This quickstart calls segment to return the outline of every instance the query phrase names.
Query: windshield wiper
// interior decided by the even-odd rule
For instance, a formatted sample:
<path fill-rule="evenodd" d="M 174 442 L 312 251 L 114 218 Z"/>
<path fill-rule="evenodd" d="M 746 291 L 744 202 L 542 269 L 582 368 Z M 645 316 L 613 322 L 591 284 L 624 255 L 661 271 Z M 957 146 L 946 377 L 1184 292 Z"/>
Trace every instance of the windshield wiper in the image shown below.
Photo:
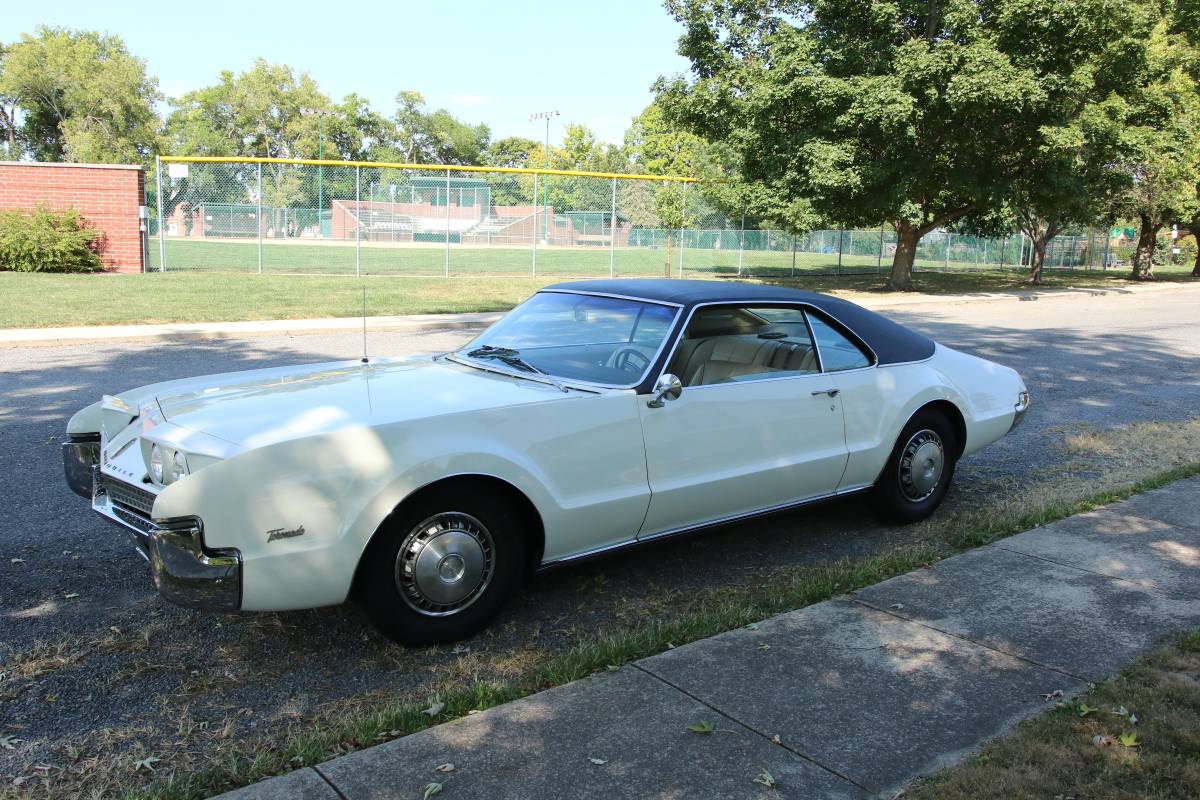
<path fill-rule="evenodd" d="M 535 373 L 543 377 L 564 393 L 568 392 L 567 388 L 553 376 L 524 359 L 516 349 L 486 345 L 467 351 L 466 356 L 477 358 L 493 358 L 515 368 L 528 372 Z"/>

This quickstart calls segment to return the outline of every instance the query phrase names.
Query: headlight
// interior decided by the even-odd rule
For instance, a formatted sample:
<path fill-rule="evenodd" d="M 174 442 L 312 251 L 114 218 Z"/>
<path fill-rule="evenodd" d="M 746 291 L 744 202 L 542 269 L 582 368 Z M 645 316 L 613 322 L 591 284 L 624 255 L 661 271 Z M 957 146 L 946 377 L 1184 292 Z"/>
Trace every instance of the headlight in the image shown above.
<path fill-rule="evenodd" d="M 186 462 L 183 453 L 179 451 L 174 451 L 170 460 L 169 479 L 172 483 L 188 473 Z"/>
<path fill-rule="evenodd" d="M 151 477 L 156 483 L 162 484 L 163 480 L 164 466 L 163 452 L 159 446 L 156 444 L 151 446 L 149 462 Z"/>

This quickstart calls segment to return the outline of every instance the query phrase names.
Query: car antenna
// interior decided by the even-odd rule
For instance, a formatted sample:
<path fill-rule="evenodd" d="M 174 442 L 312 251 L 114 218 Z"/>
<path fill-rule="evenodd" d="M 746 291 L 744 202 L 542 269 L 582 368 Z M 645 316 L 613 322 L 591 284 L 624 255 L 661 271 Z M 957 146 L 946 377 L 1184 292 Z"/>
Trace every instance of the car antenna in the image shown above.
<path fill-rule="evenodd" d="M 363 355 L 360 363 L 367 364 L 369 363 L 367 351 L 367 324 L 366 301 L 366 290 L 365 283 L 362 287 L 362 304 L 363 334 Z"/>

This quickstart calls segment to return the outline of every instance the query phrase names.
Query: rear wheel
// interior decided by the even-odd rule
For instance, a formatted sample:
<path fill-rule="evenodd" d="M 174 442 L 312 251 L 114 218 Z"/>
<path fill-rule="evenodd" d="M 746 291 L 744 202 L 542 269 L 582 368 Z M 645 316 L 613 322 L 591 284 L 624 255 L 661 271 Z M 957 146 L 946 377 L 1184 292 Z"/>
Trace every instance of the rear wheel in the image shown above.
<path fill-rule="evenodd" d="M 375 626 L 387 637 L 402 644 L 421 645 L 448 642 L 472 636 L 490 623 L 519 584 L 526 558 L 525 538 L 521 529 L 521 518 L 507 498 L 490 487 L 455 483 L 431 490 L 398 511 L 376 535 L 365 554 L 356 585 L 356 598 Z"/>
<path fill-rule="evenodd" d="M 877 506 L 882 515 L 892 521 L 904 524 L 918 521 L 931 515 L 942 502 L 952 479 L 958 451 L 958 443 L 954 428 L 943 414 L 931 408 L 919 412 L 910 420 L 901 433 L 876 487 Z"/>

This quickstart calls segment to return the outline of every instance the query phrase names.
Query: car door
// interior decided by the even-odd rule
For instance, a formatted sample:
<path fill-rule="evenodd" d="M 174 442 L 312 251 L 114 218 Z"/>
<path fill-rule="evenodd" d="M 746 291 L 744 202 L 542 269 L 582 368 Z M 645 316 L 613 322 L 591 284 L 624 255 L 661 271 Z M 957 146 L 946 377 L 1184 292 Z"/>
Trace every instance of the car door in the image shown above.
<path fill-rule="evenodd" d="M 641 538 L 834 493 L 848 461 L 841 403 L 835 376 L 821 372 L 817 349 L 801 306 L 749 304 L 700 307 L 695 311 L 666 369 L 680 378 L 684 386 L 677 399 L 655 403 L 652 396 L 640 397 L 639 409 L 646 451 L 651 498 Z"/>

